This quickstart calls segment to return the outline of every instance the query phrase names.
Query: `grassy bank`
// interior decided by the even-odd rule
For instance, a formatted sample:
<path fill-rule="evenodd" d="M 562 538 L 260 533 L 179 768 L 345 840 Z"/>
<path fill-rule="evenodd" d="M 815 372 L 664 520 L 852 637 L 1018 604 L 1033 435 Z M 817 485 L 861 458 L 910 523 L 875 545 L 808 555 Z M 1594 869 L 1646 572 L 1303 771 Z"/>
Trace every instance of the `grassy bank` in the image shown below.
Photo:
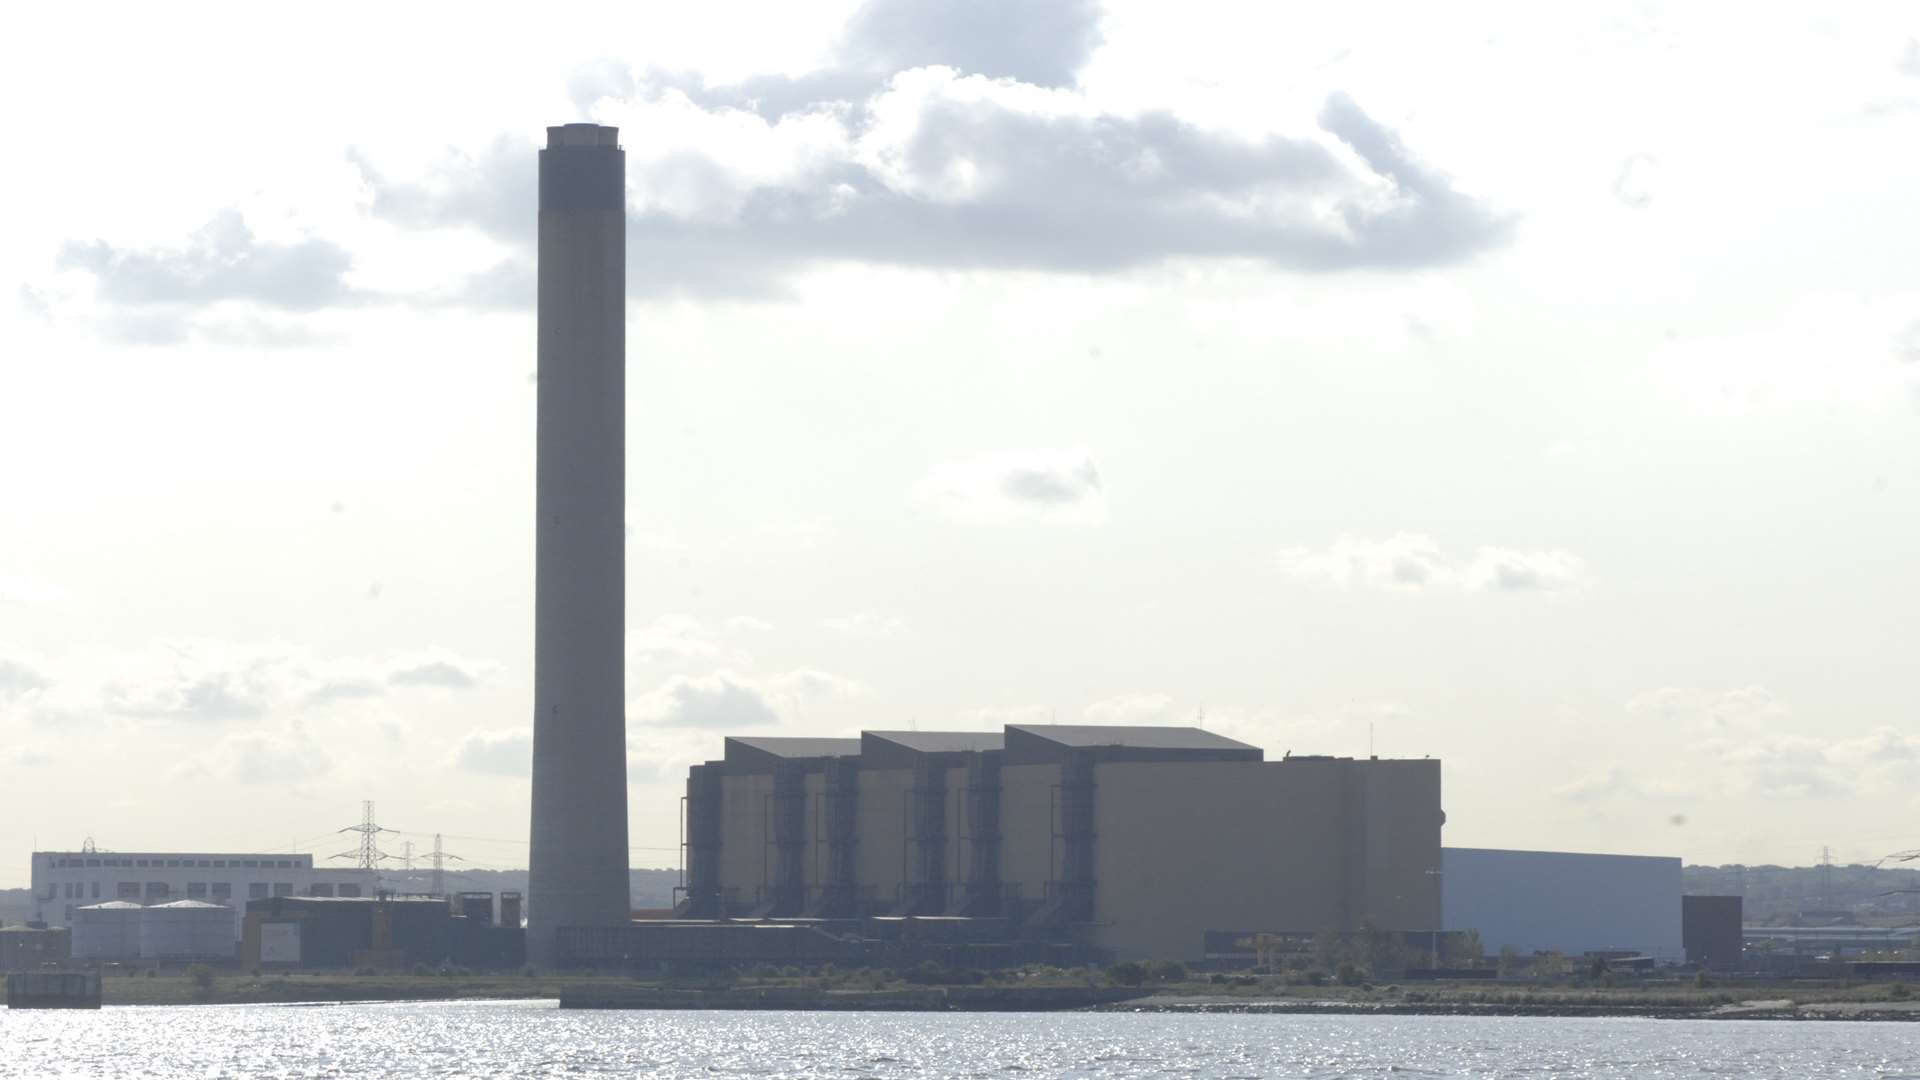
<path fill-rule="evenodd" d="M 1776 982 L 1733 982 L 1704 987 L 1688 982 L 1637 981 L 1609 987 L 1601 983 L 1292 985 L 1276 979 L 1165 980 L 1139 988 L 1140 999 L 1103 1006 L 1109 1009 L 1193 1012 L 1345 1012 L 1374 1014 L 1583 1015 L 1772 1018 L 1920 1018 L 1920 997 L 1895 984 L 1784 984 Z M 835 973 L 677 979 L 606 976 L 499 974 L 167 974 L 115 976 L 103 980 L 104 1003 L 113 1005 L 256 1004 L 424 1000 L 570 999 L 668 1003 L 697 995 L 719 1007 L 842 1008 L 851 994 L 879 1003 L 896 994 L 903 1004 L 934 989 L 923 980 L 883 971 L 852 970 Z M 1016 1000 L 1019 994 L 1048 989 L 1082 990 L 1107 983 L 1088 972 L 997 973 L 970 992 L 955 992 L 956 1000 Z"/>

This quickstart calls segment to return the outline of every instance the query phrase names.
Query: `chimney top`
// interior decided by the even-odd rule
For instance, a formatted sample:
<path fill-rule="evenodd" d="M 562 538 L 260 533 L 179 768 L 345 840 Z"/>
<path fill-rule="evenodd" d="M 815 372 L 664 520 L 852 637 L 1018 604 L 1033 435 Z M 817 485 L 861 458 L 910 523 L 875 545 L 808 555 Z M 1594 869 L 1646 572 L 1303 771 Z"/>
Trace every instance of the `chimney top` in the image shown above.
<path fill-rule="evenodd" d="M 618 128 L 588 123 L 571 123 L 563 125 L 547 127 L 549 149 L 580 147 L 618 147 Z"/>

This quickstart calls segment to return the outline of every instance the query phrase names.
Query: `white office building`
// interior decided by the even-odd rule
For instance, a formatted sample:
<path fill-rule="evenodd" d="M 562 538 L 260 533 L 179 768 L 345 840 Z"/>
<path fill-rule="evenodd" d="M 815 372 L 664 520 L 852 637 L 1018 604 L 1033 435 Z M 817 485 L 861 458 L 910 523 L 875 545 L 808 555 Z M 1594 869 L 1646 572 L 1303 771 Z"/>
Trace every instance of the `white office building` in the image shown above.
<path fill-rule="evenodd" d="M 316 867 L 312 854 L 268 853 L 126 852 L 90 850 L 32 853 L 31 885 L 35 918 L 57 927 L 73 926 L 77 910 L 115 900 L 150 907 L 189 899 L 232 909 L 234 936 L 237 941 L 247 900 L 276 896 L 372 896 L 378 889 L 376 873 L 358 868 Z"/>

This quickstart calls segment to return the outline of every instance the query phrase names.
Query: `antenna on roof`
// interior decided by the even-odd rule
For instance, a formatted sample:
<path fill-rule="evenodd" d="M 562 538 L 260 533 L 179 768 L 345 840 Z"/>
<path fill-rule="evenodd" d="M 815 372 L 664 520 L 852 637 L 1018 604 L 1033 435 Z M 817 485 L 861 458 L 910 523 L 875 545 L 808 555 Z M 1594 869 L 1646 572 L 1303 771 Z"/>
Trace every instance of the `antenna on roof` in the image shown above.
<path fill-rule="evenodd" d="M 1196 724 L 1201 730 L 1205 730 L 1205 713 L 1204 706 L 1200 706 L 1197 713 Z"/>

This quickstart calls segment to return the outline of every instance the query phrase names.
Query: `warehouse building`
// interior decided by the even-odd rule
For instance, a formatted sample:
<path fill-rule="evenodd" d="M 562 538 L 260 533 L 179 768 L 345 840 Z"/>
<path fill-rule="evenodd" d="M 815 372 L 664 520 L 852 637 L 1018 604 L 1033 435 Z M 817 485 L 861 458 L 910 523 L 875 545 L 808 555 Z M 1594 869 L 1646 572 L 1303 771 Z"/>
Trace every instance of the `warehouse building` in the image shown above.
<path fill-rule="evenodd" d="M 1642 856 L 1448 847 L 1442 853 L 1444 930 L 1478 932 L 1483 949 L 1490 955 L 1507 949 L 1524 955 L 1554 951 L 1571 957 L 1594 953 L 1633 953 L 1676 964 L 1684 959 L 1681 919 L 1682 866 L 1679 857 Z"/>
<path fill-rule="evenodd" d="M 376 874 L 365 869 L 316 867 L 311 853 L 104 852 L 89 845 L 78 851 L 41 851 L 32 853 L 30 881 L 35 920 L 54 926 L 71 926 L 79 909 L 111 902 L 153 907 L 185 900 L 227 908 L 230 940 L 239 940 L 242 910 L 247 900 L 283 896 L 372 896 L 377 889 Z"/>
<path fill-rule="evenodd" d="M 1010 724 L 1000 733 L 868 731 L 856 739 L 726 738 L 723 757 L 690 770 L 685 810 L 686 886 L 676 914 L 683 919 L 753 918 L 820 921 L 942 917 L 974 919 L 1024 938 L 1073 942 L 1114 958 L 1202 959 L 1209 931 L 1300 933 L 1438 929 L 1440 914 L 1440 762 L 1291 756 L 1267 762 L 1261 749 L 1196 728 Z"/>

